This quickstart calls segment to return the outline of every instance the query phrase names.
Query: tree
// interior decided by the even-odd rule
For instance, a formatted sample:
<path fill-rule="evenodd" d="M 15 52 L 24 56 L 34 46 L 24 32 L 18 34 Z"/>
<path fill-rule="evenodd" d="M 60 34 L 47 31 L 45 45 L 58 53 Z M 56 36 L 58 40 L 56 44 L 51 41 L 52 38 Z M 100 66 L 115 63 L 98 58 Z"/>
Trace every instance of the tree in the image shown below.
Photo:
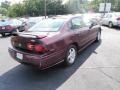
<path fill-rule="evenodd" d="M 111 10 L 114 11 L 118 11 L 119 13 L 120 9 L 120 5 L 119 7 L 120 3 L 120 0 L 106 0 L 106 3 L 111 3 L 112 5 Z M 105 3 L 105 0 L 93 0 L 90 5 L 92 9 L 96 12 L 100 11 L 99 10 L 99 4 L 101 3 Z"/>
<path fill-rule="evenodd" d="M 23 3 L 15 4 L 9 7 L 8 10 L 8 16 L 18 17 L 26 15 L 29 16 L 35 16 L 44 15 L 44 10 L 45 0 L 24 0 Z M 70 0 L 71 3 L 68 2 L 68 3 L 64 5 L 62 4 L 62 0 L 46 0 L 46 5 L 47 9 L 46 12 L 47 10 L 47 15 L 56 15 L 60 14 L 73 13 L 77 13 L 82 12 L 83 8 L 81 7 L 82 5 L 79 0 Z"/>
<path fill-rule="evenodd" d="M 6 1 L 5 2 L 1 2 L 0 9 L 0 14 L 5 15 L 7 15 L 8 8 L 10 7 L 10 2 Z"/>
<path fill-rule="evenodd" d="M 48 14 L 53 15 L 63 14 L 66 13 L 66 8 L 63 4 L 62 6 L 62 1 L 60 0 L 49 0 L 51 1 L 47 1 L 47 14 L 50 15 Z"/>
<path fill-rule="evenodd" d="M 8 1 L 4 1 L 6 2 L 1 2 L 1 7 L 7 9 L 10 7 L 10 2 Z"/>
<path fill-rule="evenodd" d="M 24 5 L 19 3 L 20 4 L 15 4 L 8 8 L 8 14 L 7 12 L 8 16 L 13 17 L 19 17 L 24 15 L 25 13 L 25 9 Z"/>
<path fill-rule="evenodd" d="M 5 8 L 0 8 L 0 14 L 5 15 L 7 14 L 7 9 Z"/>

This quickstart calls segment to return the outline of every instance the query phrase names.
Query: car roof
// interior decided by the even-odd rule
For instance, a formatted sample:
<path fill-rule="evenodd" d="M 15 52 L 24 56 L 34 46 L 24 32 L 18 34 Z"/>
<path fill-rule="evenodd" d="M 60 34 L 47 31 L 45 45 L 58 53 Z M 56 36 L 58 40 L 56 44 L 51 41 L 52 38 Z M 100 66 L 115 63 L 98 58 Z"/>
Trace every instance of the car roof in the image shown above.
<path fill-rule="evenodd" d="M 28 17 L 30 18 L 26 21 L 28 22 L 32 22 L 37 23 L 45 18 L 43 17 Z"/>
<path fill-rule="evenodd" d="M 82 16 L 82 14 L 69 14 L 67 15 L 59 15 L 51 17 L 53 19 L 62 19 L 69 20 L 69 19 Z"/>

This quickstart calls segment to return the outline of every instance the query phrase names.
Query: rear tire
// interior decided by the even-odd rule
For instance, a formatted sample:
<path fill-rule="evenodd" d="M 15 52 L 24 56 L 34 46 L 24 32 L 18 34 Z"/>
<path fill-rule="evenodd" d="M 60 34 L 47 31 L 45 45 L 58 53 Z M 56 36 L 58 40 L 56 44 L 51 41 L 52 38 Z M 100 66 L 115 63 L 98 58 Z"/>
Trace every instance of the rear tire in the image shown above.
<path fill-rule="evenodd" d="M 113 23 L 111 22 L 110 21 L 108 26 L 110 27 L 108 28 L 112 28 L 113 27 Z"/>
<path fill-rule="evenodd" d="M 69 66 L 75 63 L 75 62 L 77 55 L 77 49 L 75 45 L 70 45 L 68 48 L 67 53 L 66 51 L 66 56 L 64 62 L 65 66 Z"/>

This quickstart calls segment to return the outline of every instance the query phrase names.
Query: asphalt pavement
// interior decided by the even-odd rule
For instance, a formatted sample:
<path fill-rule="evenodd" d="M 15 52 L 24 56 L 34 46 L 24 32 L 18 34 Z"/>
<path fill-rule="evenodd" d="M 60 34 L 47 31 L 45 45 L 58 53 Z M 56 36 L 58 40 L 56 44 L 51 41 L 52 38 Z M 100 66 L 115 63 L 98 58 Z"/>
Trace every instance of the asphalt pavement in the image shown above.
<path fill-rule="evenodd" d="M 15 61 L 10 57 L 8 52 L 8 48 L 10 44 L 10 36 L 4 37 L 5 38 L 0 37 L 0 90 L 120 90 L 120 28 L 115 28 L 111 29 L 106 27 L 102 27 L 102 38 L 101 42 L 97 43 L 94 43 L 80 53 L 75 64 L 73 66 L 69 67 L 65 67 L 62 65 L 58 65 L 49 69 L 42 71 L 41 71 L 37 69 L 22 65 Z"/>

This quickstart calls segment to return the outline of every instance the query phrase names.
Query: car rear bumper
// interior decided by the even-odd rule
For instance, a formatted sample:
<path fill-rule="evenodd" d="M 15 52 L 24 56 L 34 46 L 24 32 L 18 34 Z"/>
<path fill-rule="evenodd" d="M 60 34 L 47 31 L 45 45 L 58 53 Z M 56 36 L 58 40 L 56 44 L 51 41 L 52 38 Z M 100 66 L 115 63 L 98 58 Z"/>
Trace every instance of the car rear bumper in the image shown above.
<path fill-rule="evenodd" d="M 117 22 L 117 26 L 120 26 L 120 22 Z"/>
<path fill-rule="evenodd" d="M 115 21 L 114 23 L 113 21 L 113 26 L 120 26 L 120 21 Z"/>
<path fill-rule="evenodd" d="M 0 34 L 3 33 L 10 33 L 15 32 L 15 29 L 11 30 L 0 30 Z"/>
<path fill-rule="evenodd" d="M 9 50 L 9 53 L 11 57 L 15 60 L 20 63 L 31 65 L 36 67 L 40 69 L 45 69 L 49 67 L 53 66 L 58 63 L 62 62 L 62 59 L 60 58 L 56 55 L 54 54 L 56 53 L 54 53 L 47 55 L 39 55 L 33 54 L 22 52 L 12 48 L 7 49 Z M 23 56 L 23 58 L 21 59 L 17 58 L 17 53 L 24 55 Z M 58 61 L 55 61 L 56 60 Z"/>

